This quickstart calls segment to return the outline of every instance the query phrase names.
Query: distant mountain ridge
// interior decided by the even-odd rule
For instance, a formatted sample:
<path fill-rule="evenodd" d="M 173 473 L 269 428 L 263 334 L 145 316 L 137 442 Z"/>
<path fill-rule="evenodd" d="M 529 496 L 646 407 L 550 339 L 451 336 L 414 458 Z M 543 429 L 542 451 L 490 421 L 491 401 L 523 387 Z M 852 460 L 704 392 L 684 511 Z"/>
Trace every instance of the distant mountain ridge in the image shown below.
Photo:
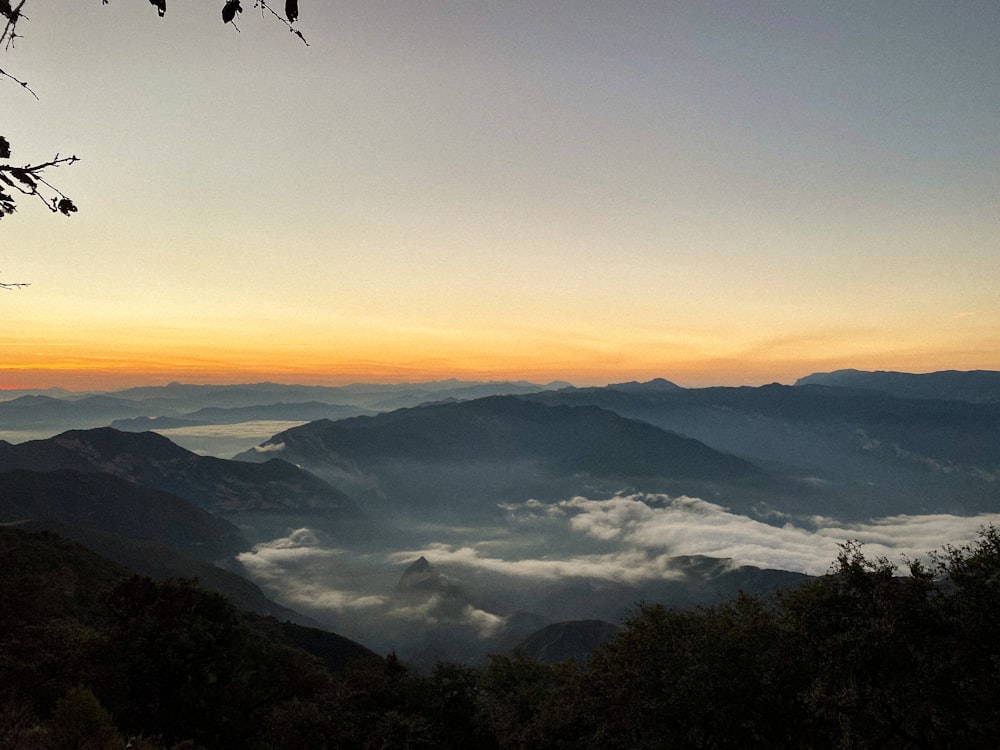
<path fill-rule="evenodd" d="M 0 391 L 0 406 L 15 401 L 21 401 L 20 407 L 30 407 L 53 401 L 66 405 L 79 404 L 97 406 L 103 398 L 111 406 L 124 410 L 142 408 L 141 415 L 174 416 L 205 408 L 242 408 L 273 404 L 289 404 L 313 402 L 334 405 L 345 405 L 380 411 L 448 398 L 470 399 L 490 395 L 520 394 L 569 387 L 569 383 L 556 381 L 546 384 L 536 384 L 525 381 L 467 381 L 449 380 L 406 383 L 359 383 L 343 386 L 328 386 L 274 383 L 270 382 L 233 384 L 186 384 L 175 382 L 165 385 L 133 387 L 114 391 L 77 393 L 58 389 L 15 391 L 10 399 L 5 399 Z M 0 408 L 0 418 L 6 413 Z M 121 419 L 133 415 L 122 414 Z"/>
<path fill-rule="evenodd" d="M 354 406 L 316 402 L 299 403 L 281 403 L 228 408 L 220 407 L 207 407 L 175 417 L 141 417 L 114 420 L 110 427 L 123 431 L 136 432 L 196 426 L 237 424 L 252 421 L 314 421 L 320 419 L 340 419 L 377 413 L 371 410 Z"/>
<path fill-rule="evenodd" d="M 77 393 L 59 389 L 0 391 L 0 438 L 16 443 L 50 437 L 62 431 L 110 426 L 132 432 L 173 430 L 170 438 L 199 453 L 226 458 L 289 426 L 288 422 L 305 422 L 370 414 L 432 402 L 468 400 L 491 395 L 524 394 L 569 386 L 562 382 L 535 384 L 523 381 L 463 381 L 454 379 L 419 383 L 383 384 L 358 383 L 346 386 L 317 386 L 271 383 L 204 385 L 173 383 L 162 386 L 145 386 L 104 393 L 97 392 Z M 234 426 L 228 430 L 210 429 L 224 425 Z M 269 427 L 266 422 L 284 422 Z"/>
<path fill-rule="evenodd" d="M 113 419 L 131 418 L 145 414 L 147 407 L 132 401 L 103 395 L 74 399 L 39 394 L 21 396 L 14 399 L 0 401 L 0 425 L 9 430 L 20 429 L 36 430 L 48 427 L 72 426 L 76 428 L 89 428 L 107 425 Z"/>
<path fill-rule="evenodd" d="M 974 403 L 1000 403 L 1000 371 L 943 371 L 921 374 L 887 371 L 863 371 L 851 369 L 845 369 L 826 373 L 815 373 L 797 380 L 795 386 L 820 385 L 880 391 L 904 398 L 937 399 L 967 401 Z"/>

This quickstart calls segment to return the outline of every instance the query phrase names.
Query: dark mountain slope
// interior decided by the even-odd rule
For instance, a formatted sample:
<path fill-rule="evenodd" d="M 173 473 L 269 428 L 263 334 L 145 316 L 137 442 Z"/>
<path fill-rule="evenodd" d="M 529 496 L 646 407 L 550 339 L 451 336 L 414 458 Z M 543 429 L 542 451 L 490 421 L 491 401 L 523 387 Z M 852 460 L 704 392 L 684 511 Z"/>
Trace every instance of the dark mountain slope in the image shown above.
<path fill-rule="evenodd" d="M 91 529 L 134 539 L 162 543 L 207 560 L 226 558 L 249 547 L 235 526 L 176 496 L 136 485 L 109 474 L 87 473 L 71 470 L 42 473 L 20 470 L 0 473 L 0 522 L 34 521 L 43 524 L 56 524 L 70 528 Z"/>
<path fill-rule="evenodd" d="M 303 650 L 318 658 L 330 671 L 337 672 L 361 660 L 377 658 L 374 652 L 358 643 L 335 633 L 306 626 L 275 617 L 266 617 L 245 612 L 244 619 L 254 631 L 266 637 L 269 641 Z"/>
<path fill-rule="evenodd" d="M 493 509 L 498 502 L 547 496 L 563 498 L 574 492 L 601 491 L 641 482 L 643 487 L 678 492 L 717 492 L 733 485 L 758 486 L 767 482 L 766 474 L 747 461 L 715 451 L 701 443 L 596 407 L 550 406 L 516 397 L 490 397 L 467 402 L 438 404 L 334 422 L 316 422 L 279 433 L 260 446 L 236 458 L 253 462 L 276 454 L 337 481 L 354 483 L 354 491 L 390 499 L 400 510 L 436 507 Z"/>
<path fill-rule="evenodd" d="M 65 432 L 52 438 L 13 445 L 0 441 L 0 472 L 20 469 L 47 471 L 63 469 L 109 473 L 139 485 L 172 493 L 214 512 L 307 512 L 329 519 L 354 519 L 362 515 L 351 498 L 310 473 L 278 459 L 256 465 L 197 455 L 154 433 L 125 433 L 109 428 Z"/>
<path fill-rule="evenodd" d="M 518 649 L 540 662 L 552 664 L 572 659 L 583 665 L 592 651 L 610 640 L 622 629 L 618 626 L 601 620 L 577 620 L 550 624 L 532 634 L 518 645 Z"/>
<path fill-rule="evenodd" d="M 50 532 L 82 545 L 93 552 L 134 572 L 158 580 L 170 578 L 196 580 L 202 588 L 222 595 L 239 610 L 312 627 L 318 625 L 314 620 L 269 599 L 257 585 L 237 574 L 175 548 L 158 542 L 131 538 L 85 526 L 70 525 L 49 521 L 32 521 L 13 525 L 18 529 L 30 532 Z"/>
<path fill-rule="evenodd" d="M 85 622 L 98 620 L 106 615 L 106 598 L 109 591 L 124 580 L 140 572 L 112 560 L 75 541 L 49 531 L 35 531 L 0 525 L 0 568 L 7 573 L 0 578 L 0 623 L 40 621 L 50 618 L 78 618 Z M 260 633 L 274 635 L 273 640 L 314 653 L 329 664 L 346 663 L 359 656 L 372 656 L 372 652 L 357 643 L 330 632 L 288 622 L 284 614 L 292 614 L 305 621 L 301 615 L 275 605 L 271 616 L 258 609 L 241 607 L 239 601 L 233 601 L 235 608 L 253 615 L 245 619 Z"/>
<path fill-rule="evenodd" d="M 280 433 L 240 458 L 266 455 L 269 448 L 296 459 L 324 459 L 328 455 L 359 462 L 401 459 L 421 461 L 538 460 L 564 471 L 581 471 L 622 476 L 650 474 L 702 478 L 759 476 L 760 470 L 748 462 L 711 450 L 697 441 L 663 431 L 651 425 L 623 418 L 605 409 L 589 406 L 580 408 L 550 407 L 514 397 L 490 397 L 467 402 L 440 404 L 401 410 L 373 417 L 362 417 L 335 422 L 321 421 Z"/>
<path fill-rule="evenodd" d="M 20 471 L 0 473 L 0 522 L 29 531 L 49 531 L 84 545 L 89 549 L 134 571 L 156 579 L 171 578 L 197 579 L 204 588 L 222 594 L 239 609 L 313 625 L 311 620 L 269 600 L 256 585 L 234 573 L 216 566 L 213 562 L 228 558 L 250 547 L 234 525 L 176 496 L 136 485 L 109 474 L 79 472 L 71 470 L 43 473 Z"/>

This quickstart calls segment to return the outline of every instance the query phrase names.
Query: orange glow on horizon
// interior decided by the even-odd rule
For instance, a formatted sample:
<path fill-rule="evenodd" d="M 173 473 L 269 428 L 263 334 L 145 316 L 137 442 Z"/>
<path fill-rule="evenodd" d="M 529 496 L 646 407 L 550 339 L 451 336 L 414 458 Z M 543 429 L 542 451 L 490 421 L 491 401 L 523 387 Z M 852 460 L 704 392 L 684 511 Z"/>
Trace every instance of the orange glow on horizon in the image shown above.
<path fill-rule="evenodd" d="M 997 369 L 997 364 L 987 352 L 953 352 L 944 357 L 917 352 L 897 352 L 853 357 L 758 357 L 725 356 L 648 361 L 614 352 L 592 353 L 589 357 L 576 352 L 546 360 L 539 358 L 490 356 L 398 358 L 337 358 L 332 356 L 295 359 L 278 356 L 221 355 L 217 358 L 167 358 L 107 356 L 93 357 L 38 357 L 33 361 L 0 363 L 0 390 L 63 388 L 73 391 L 112 391 L 129 387 L 180 382 L 196 384 L 224 384 L 272 381 L 292 384 L 340 386 L 356 383 L 391 383 L 435 381 L 453 379 L 472 381 L 525 381 L 541 384 L 563 380 L 579 387 L 664 378 L 684 387 L 759 385 L 774 382 L 789 384 L 808 374 L 848 368 L 924 372 L 946 369 Z"/>
<path fill-rule="evenodd" d="M 221 384 L 265 381 L 334 386 L 361 383 L 423 382 L 436 380 L 564 382 L 585 386 L 664 378 L 684 387 L 759 385 L 775 382 L 790 384 L 809 374 L 847 368 L 923 372 L 947 369 L 1000 369 L 1000 341 L 990 332 L 968 327 L 976 319 L 963 315 L 958 333 L 952 324 L 914 333 L 871 328 L 781 327 L 777 325 L 674 327 L 625 324 L 596 329 L 580 325 L 564 328 L 469 324 L 460 328 L 436 328 L 429 325 L 330 327 L 314 322 L 300 326 L 268 326 L 261 320 L 248 321 L 236 334 L 220 325 L 134 325 L 115 329 L 105 322 L 82 322 L 72 334 L 47 324 L 25 325 L 0 337 L 0 381 L 4 389 L 40 389 L 56 387 L 80 391 L 109 391 L 136 386 L 168 383 Z"/>

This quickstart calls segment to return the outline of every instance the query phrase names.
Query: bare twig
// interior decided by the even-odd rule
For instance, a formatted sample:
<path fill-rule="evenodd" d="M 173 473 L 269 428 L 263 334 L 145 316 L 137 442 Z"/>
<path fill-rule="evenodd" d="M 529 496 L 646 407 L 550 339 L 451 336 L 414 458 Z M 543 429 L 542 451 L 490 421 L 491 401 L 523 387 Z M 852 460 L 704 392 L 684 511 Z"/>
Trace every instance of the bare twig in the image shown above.
<path fill-rule="evenodd" d="M 257 0 L 263 14 L 265 10 L 281 22 L 286 25 L 290 32 L 297 36 L 306 46 L 310 46 L 309 44 L 303 35 L 299 30 L 294 28 L 290 19 L 283 16 L 278 13 L 272 8 L 268 4 L 266 0 Z"/>
<path fill-rule="evenodd" d="M 16 7 L 12 7 L 8 0 L 0 0 L 0 14 L 7 19 L 6 23 L 2 32 L 0 32 L 0 44 L 8 50 L 18 36 L 16 32 L 16 26 L 19 20 L 26 18 L 22 13 L 22 8 L 26 0 L 21 0 Z"/>
<path fill-rule="evenodd" d="M 34 96 L 37 101 L 39 99 L 38 95 L 34 92 L 26 82 L 19 79 L 9 73 L 0 67 L 0 76 L 8 78 L 19 85 Z"/>
<path fill-rule="evenodd" d="M 3 29 L 0 33 L 0 44 L 7 51 L 19 36 L 16 32 L 16 27 L 19 20 L 26 18 L 22 13 L 22 8 L 26 0 L 21 0 L 15 8 L 11 6 L 9 0 L 0 0 L 0 16 L 7 19 Z M 0 67 L 0 77 L 5 77 L 19 85 L 31 94 L 37 100 L 38 96 L 29 86 L 27 82 L 19 79 Z"/>
<path fill-rule="evenodd" d="M 30 286 L 30 283 L 16 282 L 0 282 L 0 289 L 9 290 Z"/>

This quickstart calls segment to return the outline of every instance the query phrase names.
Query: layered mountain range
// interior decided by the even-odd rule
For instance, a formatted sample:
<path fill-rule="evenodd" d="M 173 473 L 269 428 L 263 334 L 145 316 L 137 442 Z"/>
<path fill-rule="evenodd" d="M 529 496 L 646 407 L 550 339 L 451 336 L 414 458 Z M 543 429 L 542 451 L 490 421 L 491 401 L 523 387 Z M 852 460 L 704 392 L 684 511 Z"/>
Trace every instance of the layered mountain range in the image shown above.
<path fill-rule="evenodd" d="M 473 382 L 447 380 L 434 382 L 407 384 L 357 384 L 339 387 L 312 386 L 265 383 L 233 385 L 197 385 L 176 383 L 130 388 L 107 393 L 75 393 L 59 389 L 15 391 L 0 391 L 0 430 L 36 430 L 49 427 L 80 428 L 107 426 L 118 420 L 120 429 L 149 429 L 149 418 L 179 421 L 156 423 L 158 428 L 183 424 L 227 424 L 251 420 L 312 420 L 324 418 L 341 418 L 360 413 L 373 413 L 449 399 L 465 400 L 491 395 L 528 393 L 569 386 L 559 382 L 541 385 L 524 382 Z"/>
<path fill-rule="evenodd" d="M 470 661 L 524 642 L 543 653 L 558 654 L 598 639 L 640 599 L 680 604 L 712 602 L 741 590 L 768 591 L 800 581 L 801 575 L 674 550 L 669 522 L 697 513 L 746 518 L 776 533 L 790 522 L 813 528 L 820 518 L 858 524 L 876 517 L 1000 512 L 1000 373 L 870 373 L 845 371 L 811 375 L 792 386 L 687 389 L 662 379 L 594 388 L 456 383 L 334 389 L 292 386 L 169 386 L 79 397 L 53 391 L 0 401 L 0 429 L 120 420 L 130 430 L 208 425 L 239 427 L 246 419 L 306 422 L 277 433 L 232 460 L 197 454 L 154 432 L 129 432 L 98 425 L 16 443 L 0 441 L 0 523 L 54 530 L 150 576 L 197 577 L 248 610 L 327 627 L 346 627 L 353 638 L 426 664 L 456 656 Z M 601 572 L 630 559 L 656 573 Z M 264 592 L 307 613 L 300 615 L 268 599 Z M 525 640 L 543 626 L 551 629 L 534 641 Z"/>

